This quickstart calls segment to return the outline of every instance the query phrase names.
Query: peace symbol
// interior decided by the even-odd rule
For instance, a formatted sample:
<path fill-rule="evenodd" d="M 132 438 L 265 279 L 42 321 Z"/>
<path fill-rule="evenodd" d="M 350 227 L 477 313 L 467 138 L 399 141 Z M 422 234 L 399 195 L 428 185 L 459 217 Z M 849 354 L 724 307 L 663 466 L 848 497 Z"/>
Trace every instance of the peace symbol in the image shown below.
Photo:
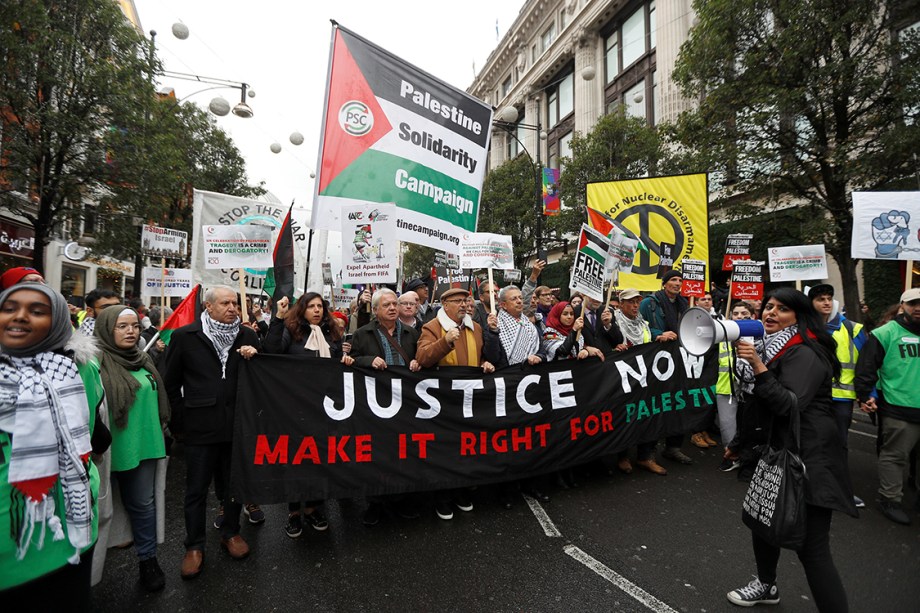
<path fill-rule="evenodd" d="M 652 215 L 663 218 L 674 229 L 674 254 L 678 255 L 682 253 L 685 237 L 678 220 L 669 214 L 660 206 L 648 204 L 634 206 L 624 210 L 616 217 L 616 221 L 622 223 L 631 216 L 639 215 L 639 238 L 650 250 L 660 257 L 660 242 L 668 242 L 670 237 L 662 237 L 659 241 L 650 236 L 650 222 Z M 633 273 L 645 275 L 657 273 L 657 266 L 652 266 L 649 252 L 639 250 L 639 262 L 633 266 Z"/>

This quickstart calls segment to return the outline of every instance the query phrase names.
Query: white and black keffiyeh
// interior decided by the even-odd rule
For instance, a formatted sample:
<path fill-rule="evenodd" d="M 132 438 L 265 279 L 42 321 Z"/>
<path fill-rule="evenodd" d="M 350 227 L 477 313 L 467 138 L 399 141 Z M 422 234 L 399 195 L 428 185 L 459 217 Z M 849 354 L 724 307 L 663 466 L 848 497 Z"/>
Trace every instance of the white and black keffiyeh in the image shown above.
<path fill-rule="evenodd" d="M 515 318 L 502 309 L 498 315 L 500 340 L 510 365 L 519 364 L 525 361 L 528 356 L 536 354 L 540 347 L 540 338 L 537 328 L 525 317 Z"/>
<path fill-rule="evenodd" d="M 625 339 L 630 345 L 634 346 L 642 344 L 646 341 L 646 334 L 649 330 L 649 326 L 645 321 L 641 314 L 637 314 L 635 319 L 628 318 L 620 309 L 614 311 L 617 324 Z"/>
<path fill-rule="evenodd" d="M 78 331 L 86 336 L 90 337 L 94 336 L 95 318 L 90 317 L 86 317 L 83 321 Z"/>
<path fill-rule="evenodd" d="M 754 339 L 754 345 L 764 364 L 768 365 L 798 331 L 797 323 L 760 339 Z M 738 358 L 736 362 L 735 369 L 739 377 L 742 391 L 749 394 L 753 392 L 755 378 L 751 364 L 744 359 Z"/>
<path fill-rule="evenodd" d="M 84 385 L 73 359 L 57 353 L 46 351 L 30 356 L 0 355 L 0 429 L 12 434 L 8 481 L 24 497 L 23 515 L 13 518 L 17 541 L 17 558 L 25 558 L 36 528 L 42 530 L 36 547 L 43 548 L 46 527 L 50 528 L 55 541 L 64 540 L 64 527 L 56 512 L 52 489 L 55 482 L 60 481 L 63 494 L 67 538 L 76 551 L 69 561 L 78 564 L 80 551 L 91 543 L 92 499 L 85 460 L 90 452 L 89 409 Z"/>
<path fill-rule="evenodd" d="M 217 353 L 221 363 L 222 369 L 222 378 L 226 379 L 226 366 L 229 355 L 229 351 L 240 331 L 241 320 L 238 316 L 233 323 L 227 324 L 214 320 L 206 311 L 201 314 L 202 329 L 205 335 L 212 343 Z"/>

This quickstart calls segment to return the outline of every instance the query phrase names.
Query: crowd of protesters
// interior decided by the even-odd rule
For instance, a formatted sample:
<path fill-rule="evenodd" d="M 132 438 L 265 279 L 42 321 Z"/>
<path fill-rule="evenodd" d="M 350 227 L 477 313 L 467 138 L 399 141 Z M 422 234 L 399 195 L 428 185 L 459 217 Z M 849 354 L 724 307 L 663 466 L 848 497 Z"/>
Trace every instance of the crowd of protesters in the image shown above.
<path fill-rule="evenodd" d="M 564 360 L 604 360 L 640 344 L 678 342 L 680 318 L 692 304 L 681 293 L 683 279 L 676 269 L 663 274 L 660 290 L 645 296 L 630 287 L 611 294 L 607 304 L 576 293 L 564 300 L 559 290 L 538 283 L 545 262 L 539 260 L 522 286 L 480 284 L 474 291 L 452 286 L 434 299 L 428 281 L 413 278 L 398 292 L 388 288 L 361 291 L 346 311 L 334 311 L 319 293 L 309 292 L 293 301 L 285 297 L 269 307 L 248 299 L 242 307 L 232 287 L 208 287 L 199 320 L 173 331 L 168 346 L 156 337 L 171 309 L 123 300 L 111 290 L 92 290 L 80 310 L 49 287 L 35 269 L 15 268 L 0 275 L 0 542 L 0 593 L 21 597 L 64 598 L 69 609 L 88 610 L 91 585 L 100 580 L 107 547 L 133 541 L 143 588 L 161 591 L 167 582 L 157 560 L 157 543 L 163 541 L 163 504 L 166 464 L 173 438 L 183 445 L 187 473 L 184 504 L 186 538 L 180 577 L 191 580 L 203 572 L 209 492 L 213 480 L 220 509 L 213 523 L 230 558 L 245 559 L 251 550 L 239 532 L 242 520 L 261 525 L 266 518 L 257 501 L 241 502 L 229 491 L 237 381 L 241 361 L 266 353 L 319 357 L 370 369 L 476 367 L 487 373 L 510 366 Z M 720 470 L 750 479 L 762 444 L 768 441 L 779 401 L 765 411 L 764 402 L 808 389 L 809 413 L 822 437 L 812 452 L 814 467 L 828 466 L 825 490 L 812 496 L 815 538 L 803 563 L 816 597 L 838 608 L 846 602 L 826 544 L 832 509 L 852 514 L 865 505 L 851 490 L 846 462 L 847 436 L 856 403 L 878 423 L 879 508 L 888 519 L 900 524 L 912 523 L 902 505 L 904 469 L 915 464 L 913 453 L 920 439 L 920 362 L 917 350 L 920 345 L 920 289 L 907 290 L 892 314 L 874 320 L 875 329 L 848 320 L 841 312 L 832 286 L 822 282 L 803 293 L 787 288 L 768 293 L 764 305 L 766 336 L 752 343 L 721 343 L 710 355 L 719 362 L 715 406 L 704 430 L 638 443 L 634 465 L 659 477 L 669 473 L 656 454 L 679 466 L 695 462 L 684 450 L 687 434 L 696 448 L 721 448 Z M 436 516 L 445 521 L 474 508 L 468 490 L 368 497 L 361 521 L 369 527 L 392 515 L 411 521 L 433 506 Z M 805 386 L 782 376 L 776 338 L 788 342 L 801 327 L 821 346 L 802 340 L 821 361 L 821 380 Z M 778 602 L 775 572 L 777 552 L 754 540 L 759 576 L 751 585 L 729 593 L 729 601 L 743 605 Z M 694 303 L 717 318 L 748 319 L 761 317 L 761 304 L 729 300 L 724 289 L 715 287 Z M 295 540 L 306 526 L 319 531 L 328 529 L 323 500 L 289 501 L 285 534 Z M 549 503 L 549 479 L 540 477 L 498 485 L 500 502 L 510 509 L 519 491 Z M 604 471 L 634 472 L 631 449 L 603 463 Z M 569 469 L 555 475 L 558 486 L 574 487 L 578 477 Z"/>

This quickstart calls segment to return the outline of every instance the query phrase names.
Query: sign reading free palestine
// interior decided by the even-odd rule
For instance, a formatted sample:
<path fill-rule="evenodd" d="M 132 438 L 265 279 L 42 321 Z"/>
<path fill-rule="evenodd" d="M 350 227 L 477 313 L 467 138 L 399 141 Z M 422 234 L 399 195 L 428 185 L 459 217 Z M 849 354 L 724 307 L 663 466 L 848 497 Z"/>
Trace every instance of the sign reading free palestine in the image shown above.
<path fill-rule="evenodd" d="M 311 228 L 341 231 L 340 216 L 343 206 L 372 203 L 395 203 L 397 239 L 457 253 L 461 234 L 476 231 L 482 183 L 485 173 L 492 114 L 491 107 L 438 79 L 334 23 L 313 214 Z"/>

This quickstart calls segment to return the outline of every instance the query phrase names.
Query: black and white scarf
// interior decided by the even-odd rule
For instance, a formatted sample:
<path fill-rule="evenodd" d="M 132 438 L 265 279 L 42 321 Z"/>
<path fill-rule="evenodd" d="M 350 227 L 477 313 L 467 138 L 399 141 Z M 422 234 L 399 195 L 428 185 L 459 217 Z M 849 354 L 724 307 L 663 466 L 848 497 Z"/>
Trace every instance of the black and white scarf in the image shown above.
<path fill-rule="evenodd" d="M 86 462 L 91 449 L 89 423 L 90 414 L 83 382 L 73 359 L 51 351 L 44 351 L 28 356 L 0 355 L 0 429 L 12 434 L 8 478 L 8 482 L 24 497 L 23 515 L 14 519 L 17 541 L 17 560 L 25 557 L 37 528 L 41 530 L 36 548 L 43 548 L 46 527 L 51 529 L 54 542 L 64 540 L 64 527 L 56 512 L 53 486 L 59 480 L 63 493 L 66 536 L 76 551 L 69 560 L 72 565 L 78 563 L 81 550 L 91 543 L 92 499 Z"/>
<path fill-rule="evenodd" d="M 754 345 L 764 364 L 768 365 L 795 335 L 799 331 L 796 323 L 777 332 L 765 336 L 761 339 L 755 339 Z M 735 369 L 739 377 L 742 391 L 749 394 L 753 392 L 755 378 L 751 364 L 745 360 L 738 358 L 736 362 Z"/>
<path fill-rule="evenodd" d="M 524 362 L 528 356 L 536 354 L 539 350 L 540 344 L 540 338 L 537 328 L 525 317 L 515 318 L 504 310 L 500 310 L 498 315 L 499 325 L 499 335 L 502 346 L 508 359 L 508 363 L 512 365 Z"/>
<path fill-rule="evenodd" d="M 229 351 L 240 331 L 241 321 L 238 316 L 234 322 L 227 324 L 215 320 L 206 311 L 201 314 L 202 329 L 205 335 L 212 343 L 218 355 L 222 368 L 222 378 L 226 379 L 226 366 L 229 355 Z"/>
<path fill-rule="evenodd" d="M 636 318 L 632 319 L 628 318 L 619 308 L 614 312 L 617 325 L 623 334 L 626 341 L 633 346 L 643 344 L 646 340 L 646 333 L 650 329 L 641 314 L 637 313 Z"/>

